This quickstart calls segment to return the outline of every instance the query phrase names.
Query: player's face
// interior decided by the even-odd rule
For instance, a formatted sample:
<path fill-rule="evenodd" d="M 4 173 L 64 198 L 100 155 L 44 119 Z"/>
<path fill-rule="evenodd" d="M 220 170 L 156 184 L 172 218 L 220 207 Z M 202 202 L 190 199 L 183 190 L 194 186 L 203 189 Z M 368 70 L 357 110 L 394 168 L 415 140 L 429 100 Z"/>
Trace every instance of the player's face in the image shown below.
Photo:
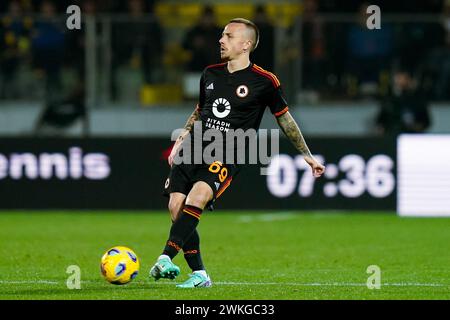
<path fill-rule="evenodd" d="M 230 23 L 225 27 L 221 37 L 219 41 L 220 45 L 220 52 L 222 61 L 227 61 L 235 59 L 244 52 L 244 49 L 248 49 L 249 43 L 246 32 L 246 26 L 240 23 Z"/>

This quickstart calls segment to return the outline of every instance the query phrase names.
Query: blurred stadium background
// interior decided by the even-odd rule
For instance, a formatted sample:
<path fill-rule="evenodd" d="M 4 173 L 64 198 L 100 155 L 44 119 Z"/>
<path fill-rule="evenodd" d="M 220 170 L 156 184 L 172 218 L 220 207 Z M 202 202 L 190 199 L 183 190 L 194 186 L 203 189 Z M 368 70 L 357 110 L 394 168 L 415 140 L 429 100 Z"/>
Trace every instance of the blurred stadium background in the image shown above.
<path fill-rule="evenodd" d="M 52 270 L 39 272 L 22 263 L 34 258 L 35 250 L 18 239 L 27 234 L 49 248 L 56 242 L 60 243 L 46 259 L 63 267 L 71 261 L 60 257 L 68 246 L 75 245 L 76 257 L 96 273 L 97 265 L 86 254 L 98 255 L 115 241 L 131 241 L 131 246 L 151 257 L 159 253 L 158 243 L 165 237 L 167 226 L 160 216 L 150 228 L 154 234 L 146 234 L 142 226 L 151 221 L 128 212 L 119 218 L 113 214 L 105 214 L 107 221 L 81 214 L 57 217 L 49 213 L 27 219 L 28 210 L 142 210 L 161 215 L 167 206 L 161 192 L 168 170 L 166 159 L 172 145 L 170 135 L 174 129 L 182 127 L 196 104 L 200 73 L 205 66 L 219 61 L 218 40 L 224 26 L 231 17 L 251 18 L 261 29 L 261 44 L 251 60 L 278 75 L 293 115 L 298 121 L 313 153 L 327 165 L 326 175 L 315 182 L 302 160 L 286 140 L 282 138 L 280 154 L 273 159 L 279 165 L 273 175 L 261 176 L 258 166 L 250 167 L 241 173 L 216 205 L 218 214 L 209 219 L 213 232 L 226 232 L 220 227 L 225 221 L 233 229 L 229 214 L 242 213 L 243 223 L 254 221 L 248 237 L 268 236 L 291 243 L 299 241 L 284 234 L 259 233 L 258 222 L 271 221 L 277 230 L 288 228 L 290 219 L 298 219 L 305 229 L 319 227 L 318 233 L 310 232 L 308 240 L 315 246 L 329 236 L 323 257 L 337 256 L 335 262 L 352 252 L 360 257 L 374 248 L 373 239 L 384 239 L 370 260 L 346 260 L 352 273 L 360 261 L 363 269 L 373 261 L 397 268 L 391 280 L 400 284 L 418 282 L 415 291 L 405 287 L 399 296 L 385 291 L 383 297 L 433 298 L 435 286 L 441 291 L 436 297 L 448 297 L 448 284 L 436 283 L 448 279 L 448 271 L 435 268 L 447 264 L 448 221 L 400 222 L 396 216 L 450 216 L 450 0 L 364 1 L 315 0 L 283 1 L 249 0 L 242 4 L 234 1 L 70 0 L 1 0 L 0 8 L 0 205 L 5 233 L 1 235 L 4 250 L 23 250 L 24 260 L 9 258 L 10 265 L 22 265 L 27 280 L 47 279 Z M 21 276 L 3 264 L 1 283 L 11 283 L 5 297 L 23 297 L 31 292 L 15 288 Z M 68 30 L 66 8 L 72 4 L 79 5 L 82 13 L 81 30 Z M 368 30 L 366 8 L 370 3 L 381 7 L 381 30 Z M 327 296 L 334 287 L 328 286 L 319 295 L 311 288 L 309 298 L 349 298 L 351 291 Z M 321 210 L 326 216 L 293 218 L 286 211 Z M 330 268 L 329 260 L 318 262 L 304 253 L 302 263 Z M 266 113 L 260 128 L 278 128 L 272 114 Z M 81 239 L 91 231 L 89 246 L 65 238 L 61 231 Z M 305 281 L 335 281 L 319 270 L 320 279 L 311 274 Z M 344 218 L 327 214 L 337 210 L 362 214 Z M 211 240 L 205 240 L 207 251 L 224 250 Z M 269 299 L 283 297 L 281 292 L 266 288 Z M 50 290 L 34 297 L 52 297 L 52 282 L 45 284 Z M 102 227 L 111 228 L 115 234 L 102 231 L 100 238 L 92 235 Z M 211 255 L 210 266 L 221 266 L 221 258 Z M 264 297 L 254 293 L 244 292 L 233 297 Z M 276 256 L 281 243 L 263 254 Z M 430 268 L 416 274 L 412 271 L 418 264 Z M 336 269 L 336 277 L 347 280 L 345 271 Z M 135 234 L 134 218 L 141 226 L 141 233 Z M 268 210 L 276 213 L 257 218 L 257 214 Z M 430 284 L 424 292 L 420 286 L 422 280 Z M 351 245 L 365 238 L 358 250 Z M 140 238 L 150 242 L 153 247 L 146 247 Z M 301 297 L 296 293 L 290 292 L 289 298 Z M 205 228 L 205 237 L 214 238 Z M 413 254 L 408 241 L 418 251 Z M 47 229 L 48 238 L 39 233 Z"/>
<path fill-rule="evenodd" d="M 199 76 L 205 65 L 219 61 L 218 39 L 223 27 L 230 18 L 238 16 L 253 19 L 261 29 L 261 44 L 252 57 L 254 62 L 279 75 L 292 112 L 300 124 L 312 148 L 329 166 L 326 177 L 314 184 L 288 144 L 284 145 L 279 160 L 282 165 L 277 175 L 267 179 L 250 168 L 248 179 L 235 184 L 236 191 L 225 197 L 224 208 L 267 208 L 288 207 L 294 209 L 394 209 L 407 198 L 416 202 L 410 206 L 428 206 L 426 199 L 417 199 L 418 195 L 432 198 L 435 213 L 443 214 L 446 206 L 442 207 L 450 187 L 443 175 L 448 173 L 448 142 L 445 136 L 450 130 L 450 2 L 446 0 L 396 2 L 372 1 L 381 7 L 381 29 L 369 30 L 366 25 L 368 2 L 323 0 L 285 1 L 251 1 L 241 4 L 230 1 L 158 1 L 142 0 L 120 1 L 55 1 L 7 0 L 0 4 L 0 134 L 2 138 L 0 153 L 0 187 L 6 199 L 0 205 L 6 208 L 165 208 L 159 192 L 167 170 L 164 158 L 171 146 L 170 135 L 175 128 L 182 127 L 196 102 Z M 68 30 L 66 8 L 71 4 L 79 4 L 82 13 L 81 30 Z M 425 144 L 420 151 L 407 135 L 398 146 L 397 136 L 412 133 Z M 276 121 L 267 113 L 261 128 L 276 128 Z M 248 202 L 236 201 L 242 194 L 239 190 L 248 190 Z M 429 166 L 421 166 L 417 159 L 425 153 Z M 436 141 L 434 134 L 441 134 L 436 149 L 427 141 Z M 71 200 L 74 192 L 84 195 L 77 201 Z M 408 157 L 397 157 L 401 153 L 409 152 Z M 261 193 L 267 201 L 259 201 Z M 397 166 L 401 158 L 403 169 Z"/>

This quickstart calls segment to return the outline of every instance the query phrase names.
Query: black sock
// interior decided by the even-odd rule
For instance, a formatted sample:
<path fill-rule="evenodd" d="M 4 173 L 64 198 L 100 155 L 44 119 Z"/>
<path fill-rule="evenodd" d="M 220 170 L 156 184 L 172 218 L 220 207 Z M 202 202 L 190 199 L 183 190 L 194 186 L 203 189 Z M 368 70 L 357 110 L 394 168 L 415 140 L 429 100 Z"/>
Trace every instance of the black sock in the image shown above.
<path fill-rule="evenodd" d="M 184 252 L 184 256 L 188 264 L 192 271 L 205 270 L 202 260 L 200 252 L 200 240 L 199 235 L 197 229 L 195 229 L 191 236 L 185 243 L 182 248 Z"/>
<path fill-rule="evenodd" d="M 169 238 L 164 249 L 163 254 L 168 256 L 172 259 L 175 257 L 192 234 L 196 228 L 199 222 L 200 217 L 202 212 L 202 209 L 193 206 L 185 205 L 185 206 L 178 219 L 173 223 L 170 231 Z"/>

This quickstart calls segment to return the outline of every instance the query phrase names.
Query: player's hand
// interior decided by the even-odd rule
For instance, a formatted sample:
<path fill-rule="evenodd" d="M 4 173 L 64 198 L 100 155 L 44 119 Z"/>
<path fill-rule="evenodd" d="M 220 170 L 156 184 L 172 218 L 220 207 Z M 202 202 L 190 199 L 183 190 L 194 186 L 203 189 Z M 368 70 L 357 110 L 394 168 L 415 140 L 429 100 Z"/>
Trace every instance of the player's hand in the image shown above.
<path fill-rule="evenodd" d="M 315 159 L 313 157 L 305 156 L 304 158 L 306 162 L 310 165 L 312 169 L 312 173 L 315 178 L 317 178 L 321 176 L 325 171 L 325 166 L 321 164 Z"/>
<path fill-rule="evenodd" d="M 169 156 L 168 157 L 168 164 L 172 167 L 175 156 L 178 154 L 179 150 L 179 149 L 181 145 L 182 140 L 177 140 L 174 145 Z"/>

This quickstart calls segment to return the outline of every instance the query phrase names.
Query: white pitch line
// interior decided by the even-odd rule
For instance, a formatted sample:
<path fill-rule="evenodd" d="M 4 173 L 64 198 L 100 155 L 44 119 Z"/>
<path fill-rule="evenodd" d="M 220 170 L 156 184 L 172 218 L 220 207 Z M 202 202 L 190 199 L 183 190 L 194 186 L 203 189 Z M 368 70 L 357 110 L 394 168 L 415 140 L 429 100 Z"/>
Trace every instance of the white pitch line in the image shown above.
<path fill-rule="evenodd" d="M 324 286 L 360 286 L 364 287 L 368 285 L 365 283 L 287 283 L 265 282 L 213 282 L 213 284 L 226 285 L 275 285 L 284 286 L 282 285 L 289 286 L 319 286 L 317 287 Z M 381 286 L 408 286 L 431 287 L 445 287 L 450 285 L 444 284 L 422 283 L 381 283 Z"/>
<path fill-rule="evenodd" d="M 0 280 L 0 284 L 56 284 L 54 285 L 61 283 L 57 281 L 41 280 L 33 280 L 35 281 L 28 280 L 22 281 L 18 281 L 12 280 L 14 281 L 4 280 Z"/>
<path fill-rule="evenodd" d="M 364 283 L 347 283 L 343 282 L 327 283 L 302 283 L 290 282 L 286 283 L 282 282 L 225 282 L 220 281 L 212 283 L 215 285 L 224 285 L 229 286 L 233 285 L 254 286 L 269 286 L 273 285 L 282 286 L 292 286 L 315 287 L 358 287 L 364 287 L 367 285 Z M 450 287 L 450 284 L 422 283 L 381 283 L 381 286 L 400 287 Z M 49 284 L 53 285 L 64 284 L 63 282 L 44 280 L 29 281 L 29 280 L 22 281 L 18 281 L 0 280 L 0 284 Z M 153 283 L 150 284 L 165 285 L 172 285 L 177 284 L 174 282 L 163 282 Z M 81 283 L 88 283 L 92 284 L 100 282 L 101 280 L 97 281 L 91 280 L 82 280 Z"/>

